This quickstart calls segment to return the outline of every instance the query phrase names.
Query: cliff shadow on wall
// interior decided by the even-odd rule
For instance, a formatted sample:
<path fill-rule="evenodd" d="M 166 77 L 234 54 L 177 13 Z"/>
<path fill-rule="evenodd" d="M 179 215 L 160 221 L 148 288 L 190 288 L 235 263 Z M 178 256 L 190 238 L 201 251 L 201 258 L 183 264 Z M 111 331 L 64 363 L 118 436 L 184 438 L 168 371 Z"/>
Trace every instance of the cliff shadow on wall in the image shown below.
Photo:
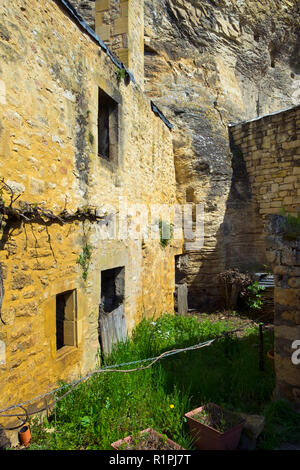
<path fill-rule="evenodd" d="M 242 150 L 235 142 L 229 128 L 229 145 L 231 156 L 232 175 L 222 223 L 220 224 L 215 236 L 216 242 L 214 249 L 210 251 L 205 250 L 186 252 L 180 258 L 180 264 L 176 270 L 176 282 L 188 282 L 188 302 L 189 308 L 207 312 L 212 312 L 225 307 L 225 297 L 224 286 L 218 279 L 221 265 L 224 271 L 231 268 L 236 268 L 240 271 L 253 273 L 264 271 L 266 263 L 264 239 L 264 225 L 263 220 L 259 213 L 252 191 L 246 164 Z M 193 264 L 198 267 L 195 275 L 190 277 L 190 268 Z M 209 207 L 210 193 L 205 202 L 205 207 Z"/>

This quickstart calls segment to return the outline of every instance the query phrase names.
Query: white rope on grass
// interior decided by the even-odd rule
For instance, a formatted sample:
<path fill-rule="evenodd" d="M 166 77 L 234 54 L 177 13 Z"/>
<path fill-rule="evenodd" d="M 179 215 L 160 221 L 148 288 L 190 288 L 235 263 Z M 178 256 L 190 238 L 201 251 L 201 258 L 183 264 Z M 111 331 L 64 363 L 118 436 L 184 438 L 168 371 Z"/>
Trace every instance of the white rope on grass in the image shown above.
<path fill-rule="evenodd" d="M 41 395 L 35 397 L 27 401 L 4 408 L 0 410 L 0 414 L 32 403 L 40 400 L 48 396 L 58 392 L 68 387 L 72 387 L 72 389 L 62 396 L 57 398 L 54 403 L 56 403 L 66 396 L 70 392 L 77 386 L 81 383 L 95 375 L 100 373 L 111 372 L 127 373 L 137 371 L 144 370 L 149 368 L 153 365 L 160 360 L 165 358 L 182 352 L 194 350 L 209 346 L 218 338 L 214 338 L 205 342 L 201 343 L 185 348 L 168 351 L 156 357 L 139 360 L 115 365 L 107 366 L 92 372 L 83 377 L 68 384 L 65 384 L 51 391 Z M 146 366 L 133 369 L 125 370 L 119 370 L 120 367 L 128 366 L 142 363 L 151 361 L 151 363 Z"/>

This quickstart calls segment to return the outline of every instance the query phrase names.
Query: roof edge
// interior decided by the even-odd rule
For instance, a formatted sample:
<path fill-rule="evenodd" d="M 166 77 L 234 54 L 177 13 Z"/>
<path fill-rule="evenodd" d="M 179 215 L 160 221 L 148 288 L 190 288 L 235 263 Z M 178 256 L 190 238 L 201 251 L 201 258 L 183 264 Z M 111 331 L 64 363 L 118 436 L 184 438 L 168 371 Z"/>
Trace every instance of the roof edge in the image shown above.
<path fill-rule="evenodd" d="M 260 120 L 270 116 L 274 116 L 297 108 L 300 107 L 300 104 L 297 104 L 274 112 L 262 115 L 252 119 L 238 122 L 234 123 L 229 123 L 228 126 L 230 128 L 242 125 Z"/>

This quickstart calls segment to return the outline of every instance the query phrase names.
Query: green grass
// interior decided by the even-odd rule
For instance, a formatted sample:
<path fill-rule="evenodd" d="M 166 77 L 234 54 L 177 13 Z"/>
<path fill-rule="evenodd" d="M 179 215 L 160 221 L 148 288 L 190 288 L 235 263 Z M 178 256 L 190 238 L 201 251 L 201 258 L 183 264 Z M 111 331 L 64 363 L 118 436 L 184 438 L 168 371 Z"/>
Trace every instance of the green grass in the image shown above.
<path fill-rule="evenodd" d="M 205 348 L 178 354 L 165 359 L 146 370 L 128 373 L 106 373 L 93 376 L 57 404 L 55 412 L 48 421 L 38 424 L 37 419 L 31 423 L 32 437 L 31 449 L 109 449 L 112 442 L 149 427 L 163 433 L 188 450 L 192 447 L 184 414 L 192 409 L 205 403 L 212 402 L 225 405 L 229 409 L 252 412 L 262 412 L 270 401 L 274 385 L 274 373 L 272 363 L 266 359 L 264 372 L 259 370 L 258 344 L 258 331 L 256 327 L 247 330 L 243 338 L 224 338 Z M 137 326 L 131 339 L 117 347 L 109 358 L 106 358 L 106 364 L 117 364 L 155 356 L 164 351 L 196 344 L 213 338 L 223 332 L 233 328 L 229 321 L 211 322 L 207 320 L 199 323 L 196 317 L 188 317 L 165 315 L 155 321 L 144 320 Z M 265 352 L 273 347 L 273 338 L 270 332 L 264 334 L 265 342 Z M 46 432 L 47 427 L 55 429 L 53 433 Z"/>
<path fill-rule="evenodd" d="M 291 404 L 285 400 L 280 400 L 268 404 L 265 408 L 264 413 L 266 420 L 266 425 L 264 431 L 259 440 L 258 445 L 259 448 L 267 450 L 271 450 L 279 447 L 281 443 L 286 442 L 292 444 L 299 444 L 300 440 L 300 413 L 295 412 Z"/>

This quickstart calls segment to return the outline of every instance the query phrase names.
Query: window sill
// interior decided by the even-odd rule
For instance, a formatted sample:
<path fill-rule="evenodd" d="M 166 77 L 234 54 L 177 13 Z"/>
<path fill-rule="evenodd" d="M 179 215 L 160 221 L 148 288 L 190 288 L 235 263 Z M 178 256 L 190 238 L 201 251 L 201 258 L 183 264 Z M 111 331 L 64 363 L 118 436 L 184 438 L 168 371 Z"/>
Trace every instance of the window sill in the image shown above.
<path fill-rule="evenodd" d="M 74 346 L 63 346 L 63 347 L 58 350 L 57 349 L 56 355 L 56 359 L 59 360 L 65 358 L 65 357 L 73 352 L 74 352 L 78 349 Z"/>
<path fill-rule="evenodd" d="M 108 162 L 112 160 L 111 159 L 109 156 L 106 156 L 98 152 L 98 157 L 102 159 L 103 159 Z"/>

